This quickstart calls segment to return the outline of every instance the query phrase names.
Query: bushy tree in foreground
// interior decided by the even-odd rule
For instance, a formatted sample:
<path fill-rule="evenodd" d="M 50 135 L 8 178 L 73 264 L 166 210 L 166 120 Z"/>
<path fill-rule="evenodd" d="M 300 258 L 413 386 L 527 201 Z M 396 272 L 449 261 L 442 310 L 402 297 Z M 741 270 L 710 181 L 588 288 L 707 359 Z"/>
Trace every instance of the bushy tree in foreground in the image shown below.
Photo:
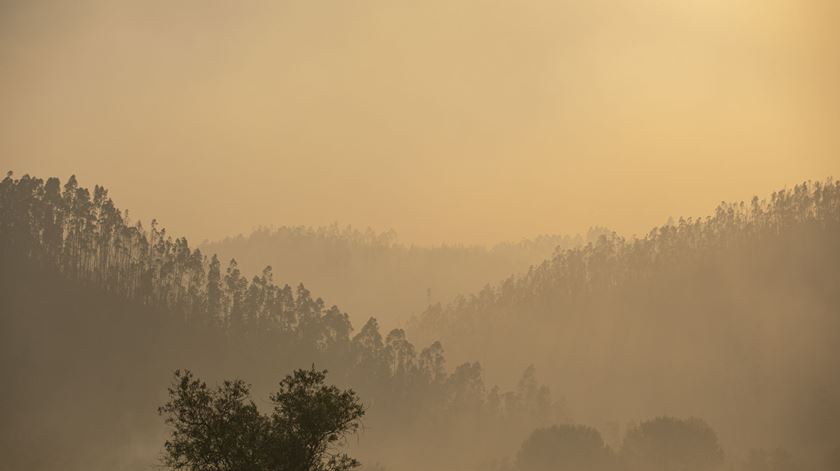
<path fill-rule="evenodd" d="M 175 373 L 175 380 L 169 390 L 170 400 L 158 410 L 172 429 L 170 438 L 165 443 L 163 461 L 170 469 L 191 471 L 345 471 L 358 466 L 359 462 L 338 450 L 339 446 L 347 435 L 357 432 L 365 410 L 354 391 L 339 389 L 325 384 L 326 371 L 297 370 L 282 380 L 279 391 L 270 397 L 274 407 L 270 414 L 262 414 L 249 396 L 249 386 L 240 380 L 227 381 L 213 390 L 188 371 Z"/>

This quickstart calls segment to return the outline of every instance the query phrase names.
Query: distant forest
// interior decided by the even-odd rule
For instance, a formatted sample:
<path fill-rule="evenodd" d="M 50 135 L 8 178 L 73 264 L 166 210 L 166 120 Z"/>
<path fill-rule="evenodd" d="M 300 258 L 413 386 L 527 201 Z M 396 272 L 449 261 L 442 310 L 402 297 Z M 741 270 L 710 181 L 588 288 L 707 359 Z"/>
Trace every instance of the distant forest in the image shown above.
<path fill-rule="evenodd" d="M 590 233 L 591 239 L 550 238 L 487 250 L 463 248 L 415 249 L 396 244 L 391 236 L 337 229 L 280 228 L 220 244 L 233 256 L 248 245 L 277 247 L 275 266 L 303 267 L 310 258 L 318 271 L 330 272 L 323 264 L 335 256 L 336 274 L 312 281 L 338 298 L 396 272 L 399 266 L 416 264 L 375 309 L 397 311 L 396 320 L 420 311 L 410 325 L 383 333 L 372 316 L 356 332 L 346 311 L 325 302 L 303 285 L 275 284 L 272 266 L 246 276 L 259 265 L 247 254 L 248 266 L 207 254 L 156 225 L 130 221 L 99 185 L 91 191 L 70 180 L 9 175 L 0 184 L 0 372 L 9 386 L 0 393 L 1 414 L 0 450 L 9 469 L 144 469 L 156 463 L 165 430 L 153 412 L 163 401 L 171 372 L 186 366 L 212 381 L 237 376 L 252 383 L 256 397 L 273 389 L 273 382 L 295 368 L 326 367 L 333 382 L 354 388 L 368 409 L 361 438 L 347 445 L 368 469 L 546 469 L 540 455 L 571 439 L 592 445 L 591 470 L 615 465 L 611 448 L 639 469 L 646 469 L 642 451 L 663 430 L 689 431 L 709 446 L 700 470 L 726 465 L 739 470 L 832 469 L 840 449 L 840 378 L 837 374 L 840 330 L 840 182 L 806 183 L 748 203 L 722 204 L 711 217 L 665 224 L 641 239 L 627 240 L 601 229 Z M 474 267 L 516 266 L 495 285 L 465 272 L 462 284 L 439 289 L 445 302 L 424 303 L 428 276 L 436 276 L 461 258 L 477 257 Z M 538 252 L 550 258 L 528 269 Z M 373 306 L 369 296 L 349 301 Z M 702 417 L 705 421 L 660 416 Z"/>
<path fill-rule="evenodd" d="M 448 301 L 461 294 L 477 291 L 489 284 L 526 271 L 533 265 L 540 263 L 558 251 L 580 246 L 597 241 L 599 237 L 611 233 L 607 228 L 591 227 L 585 235 L 544 235 L 515 242 L 500 243 L 489 248 L 478 246 L 444 245 L 429 247 L 401 244 L 394 231 L 376 232 L 369 228 L 364 231 L 334 224 L 322 227 L 286 226 L 274 228 L 263 227 L 246 236 L 230 237 L 220 241 L 203 243 L 200 247 L 206 253 L 217 253 L 222 260 L 235 259 L 243 273 L 258 274 L 267 264 L 272 267 L 276 279 L 302 282 L 329 301 L 340 305 L 352 316 L 359 314 L 377 317 L 379 321 L 391 326 L 403 325 L 412 317 L 423 311 L 431 304 Z"/>
<path fill-rule="evenodd" d="M 420 349 L 410 342 L 401 328 L 382 334 L 372 317 L 355 333 L 346 313 L 314 296 L 303 286 L 275 285 L 270 266 L 248 281 L 233 259 L 224 269 L 219 259 L 192 248 L 185 238 L 172 238 L 153 221 L 147 230 L 140 222 L 131 224 L 99 185 L 89 192 L 72 177 L 62 185 L 56 177 L 45 180 L 25 176 L 15 180 L 10 173 L 0 184 L 0 255 L 3 259 L 3 375 L 15 386 L 5 393 L 22 407 L 7 412 L 3 451 L 17 468 L 48 469 L 70 456 L 78 456 L 80 469 L 90 457 L 73 450 L 87 441 L 125 440 L 112 445 L 115 461 L 120 447 L 150 447 L 134 424 L 108 421 L 115 415 L 134 417 L 157 407 L 169 374 L 186 363 L 213 378 L 236 375 L 252 378 L 257 391 L 265 391 L 281 372 L 313 364 L 330 369 L 334 380 L 351 385 L 370 406 L 365 443 L 374 443 L 378 460 L 409 459 L 425 466 L 444 466 L 443 457 L 431 455 L 409 444 L 422 441 L 427 446 L 464 448 L 464 459 L 472 460 L 471 445 L 460 437 L 465 429 L 476 429 L 485 439 L 507 444 L 508 434 L 518 436 L 538 424 L 558 421 L 564 410 L 538 382 L 533 368 L 524 368 L 519 383 L 511 392 L 485 386 L 481 364 L 468 361 L 449 370 L 439 341 Z M 39 434 L 13 434 L 44 406 L 76 409 L 90 415 L 78 418 L 78 423 L 53 423 Z M 54 455 L 39 452 L 38 441 L 49 443 L 46 447 L 63 451 Z M 141 418 L 148 430 L 160 435 L 160 428 Z M 80 432 L 81 423 L 102 425 Z M 50 388 L 58 380 L 60 395 Z"/>
<path fill-rule="evenodd" d="M 681 219 L 651 230 L 646 236 L 629 240 L 614 234 L 601 236 L 596 242 L 559 252 L 522 275 L 515 276 L 447 304 L 432 305 L 407 328 L 415 339 L 435 338 L 447 345 L 450 359 L 469 357 L 494 367 L 487 372 L 494 381 L 506 382 L 519 364 L 535 363 L 553 389 L 562 391 L 574 408 L 577 420 L 598 424 L 616 441 L 627 428 L 619 424 L 654 413 L 686 411 L 713 422 L 727 448 L 747 450 L 767 444 L 796 449 L 813 460 L 812 466 L 819 466 L 823 458 L 840 447 L 840 251 L 840 181 L 808 182 L 748 202 L 721 203 L 712 216 Z"/>

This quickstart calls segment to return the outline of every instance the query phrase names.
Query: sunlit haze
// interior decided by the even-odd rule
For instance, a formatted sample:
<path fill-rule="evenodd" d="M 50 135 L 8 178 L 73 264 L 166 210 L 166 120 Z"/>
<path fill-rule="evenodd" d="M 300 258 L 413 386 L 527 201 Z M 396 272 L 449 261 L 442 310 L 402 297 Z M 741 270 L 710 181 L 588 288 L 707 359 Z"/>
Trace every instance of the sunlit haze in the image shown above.
<path fill-rule="evenodd" d="M 840 0 L 0 0 L 0 471 L 839 471 L 840 453 Z"/>
<path fill-rule="evenodd" d="M 576 233 L 598 223 L 628 235 L 642 233 L 670 217 L 707 215 L 720 200 L 740 200 L 804 180 L 840 174 L 840 44 L 838 3 L 830 0 L 545 1 L 259 1 L 37 2 L 5 0 L 0 6 L 0 168 L 20 174 L 78 176 L 82 185 L 105 184 L 134 218 L 157 218 L 172 231 L 198 241 L 245 233 L 260 225 L 322 225 L 334 222 L 397 232 L 408 243 L 492 243 L 546 233 Z"/>

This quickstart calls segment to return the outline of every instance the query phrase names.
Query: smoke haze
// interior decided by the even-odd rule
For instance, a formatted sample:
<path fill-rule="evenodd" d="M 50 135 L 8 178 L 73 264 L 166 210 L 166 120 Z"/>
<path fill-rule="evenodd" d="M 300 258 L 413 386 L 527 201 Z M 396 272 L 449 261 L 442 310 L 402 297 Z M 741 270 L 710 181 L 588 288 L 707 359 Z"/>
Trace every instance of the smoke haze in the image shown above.
<path fill-rule="evenodd" d="M 494 243 L 548 233 L 573 234 L 601 224 L 625 234 L 641 233 L 671 216 L 708 214 L 719 201 L 744 199 L 800 181 L 839 174 L 838 146 L 840 60 L 837 3 L 829 0 L 531 1 L 518 3 L 456 0 L 443 2 L 329 1 L 34 2 L 6 0 L 0 4 L 0 151 L 3 166 L 22 174 L 78 176 L 85 181 L 105 184 L 139 218 L 157 217 L 174 231 L 198 241 L 249 232 L 258 225 L 326 225 L 334 222 L 397 232 L 406 243 Z"/>
<path fill-rule="evenodd" d="M 0 261 L 0 470 L 73 471 L 176 469 L 187 471 L 349 471 L 359 459 L 361 471 L 838 471 L 840 458 L 840 181 L 840 3 L 834 0 L 467 0 L 40 1 L 0 0 Z"/>

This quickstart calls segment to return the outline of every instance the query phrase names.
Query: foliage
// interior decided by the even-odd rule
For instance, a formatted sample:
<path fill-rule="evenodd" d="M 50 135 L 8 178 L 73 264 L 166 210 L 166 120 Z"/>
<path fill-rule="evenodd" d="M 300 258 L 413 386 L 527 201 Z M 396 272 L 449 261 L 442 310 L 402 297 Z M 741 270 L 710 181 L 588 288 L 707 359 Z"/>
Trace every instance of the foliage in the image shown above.
<path fill-rule="evenodd" d="M 627 240 L 614 233 L 603 234 L 586 245 L 562 250 L 521 276 L 513 276 L 494 286 L 489 286 L 470 296 L 458 298 L 446 306 L 432 306 L 415 321 L 412 330 L 437 336 L 467 334 L 499 316 L 508 316 L 522 311 L 556 316 L 572 309 L 580 299 L 649 279 L 666 267 L 684 267 L 708 258 L 713 250 L 736 246 L 744 240 L 755 246 L 766 240 L 810 227 L 821 230 L 836 230 L 840 224 L 840 181 L 828 180 L 824 182 L 805 182 L 791 189 L 774 192 L 769 200 L 760 200 L 756 197 L 749 203 L 721 203 L 712 215 L 705 218 L 680 218 L 677 222 L 654 228 L 646 236 Z"/>
<path fill-rule="evenodd" d="M 642 423 L 628 432 L 624 439 L 621 451 L 621 457 L 630 470 L 646 470 L 653 469 L 665 471 L 708 471 L 720 468 L 723 463 L 723 455 L 715 431 L 703 421 L 695 418 L 681 419 L 670 417 L 659 417 Z"/>
<path fill-rule="evenodd" d="M 581 425 L 558 425 L 535 430 L 523 443 L 516 457 L 516 463 L 519 471 L 600 471 L 612 469 L 613 459 L 610 449 L 604 442 L 599 432 L 593 428 Z"/>
<path fill-rule="evenodd" d="M 0 182 L 0 259 L 4 280 L 15 280 L 0 287 L 16 308 L 14 317 L 0 316 L 10 326 L 4 330 L 32 332 L 8 344 L 9 352 L 25 351 L 25 358 L 42 350 L 51 359 L 15 371 L 12 395 L 19 397 L 42 397 L 38 390 L 28 386 L 36 376 L 46 383 L 60 374 L 60 387 L 89 393 L 92 402 L 112 402 L 104 390 L 131 389 L 136 399 L 125 410 L 136 414 L 152 406 L 157 371 L 185 364 L 200 366 L 213 374 L 232 371 L 259 381 L 279 367 L 292 369 L 314 362 L 329 368 L 336 383 L 350 386 L 375 407 L 366 419 L 382 450 L 399 449 L 408 460 L 440 463 L 444 457 L 403 445 L 415 439 L 446 443 L 463 436 L 461 427 L 481 427 L 480 434 L 500 442 L 560 414 L 547 389 L 534 382 L 533 369 L 527 373 L 527 388 L 507 392 L 485 387 L 483 366 L 474 361 L 448 368 L 442 343 L 433 341 L 425 349 L 414 345 L 400 328 L 383 333 L 373 317 L 355 332 L 346 313 L 313 295 L 305 286 L 277 285 L 270 267 L 248 281 L 234 259 L 226 266 L 216 257 L 192 248 L 185 238 L 174 239 L 154 222 L 148 227 L 129 221 L 128 214 L 119 210 L 99 185 L 92 192 L 80 186 L 73 176 L 63 184 L 53 177 L 46 181 L 26 175 L 16 179 L 10 174 Z M 70 372 L 88 376 L 90 365 L 102 364 L 111 373 L 99 375 L 101 387 L 89 392 L 84 383 L 70 379 Z M 58 409 L 71 407 L 61 394 L 42 398 Z M 102 433 L 119 428 L 102 413 Z M 122 376 L 126 368 L 137 372 L 130 383 Z M 67 425 L 55 428 L 55 441 L 61 437 Z M 113 366 L 106 360 L 116 357 L 127 362 Z M 27 410 L 36 410 L 38 401 L 33 399 Z M 55 297 L 40 296 L 44 292 L 56 293 Z"/>
<path fill-rule="evenodd" d="M 358 461 L 337 450 L 346 435 L 356 433 L 365 410 L 354 392 L 325 384 L 326 372 L 313 370 L 297 370 L 281 381 L 279 391 L 271 397 L 274 408 L 270 415 L 261 414 L 249 396 L 249 387 L 242 380 L 227 381 L 213 390 L 188 371 L 176 372 L 174 384 L 169 390 L 170 401 L 158 409 L 172 428 L 170 439 L 165 443 L 164 463 L 172 469 L 192 471 L 251 471 L 274 470 L 303 471 L 345 471 L 358 466 Z"/>
<path fill-rule="evenodd" d="M 757 383 L 772 395 L 771 379 L 788 380 L 779 368 L 795 368 L 812 353 L 788 354 L 807 343 L 817 346 L 822 358 L 836 358 L 838 292 L 836 288 L 840 215 L 840 182 L 808 183 L 775 193 L 768 201 L 722 205 L 706 219 L 680 219 L 633 241 L 609 234 L 586 246 L 560 251 L 538 267 L 445 306 L 434 305 L 408 330 L 382 331 L 373 317 L 355 332 L 346 313 L 313 295 L 306 287 L 277 284 L 269 267 L 249 279 L 235 259 L 224 264 L 153 224 L 132 223 L 99 185 L 89 192 L 72 177 L 64 183 L 25 176 L 16 179 L 10 174 L 0 182 L 0 266 L 9 273 L 2 287 L 5 357 L 17 359 L 3 365 L 4 377 L 10 378 L 10 397 L 23 400 L 59 374 L 59 391 L 90 392 L 86 387 L 68 388 L 71 372 L 90 374 L 91 365 L 110 368 L 108 351 L 137 368 L 139 379 L 152 377 L 151 351 L 159 361 L 188 351 L 191 359 L 219 363 L 254 376 L 315 361 L 329 367 L 340 384 L 350 385 L 374 406 L 368 419 L 384 453 L 391 449 L 413 462 L 435 469 L 452 457 L 404 445 L 416 440 L 436 449 L 449 446 L 466 456 L 483 446 L 501 446 L 537 427 L 556 422 L 562 411 L 529 367 L 513 392 L 485 386 L 483 365 L 473 361 L 447 367 L 441 338 L 446 339 L 447 354 L 463 359 L 476 359 L 469 347 L 502 358 L 515 368 L 541 358 L 562 359 L 554 373 L 566 391 L 585 388 L 588 399 L 638 397 L 619 387 L 618 376 L 647 391 L 666 385 L 691 392 L 691 398 L 667 391 L 682 402 L 705 397 L 718 406 L 723 395 L 742 394 L 735 406 L 751 408 L 750 393 Z M 205 448 L 219 447 L 219 441 L 259 442 L 261 424 L 250 419 L 232 435 L 205 440 Z M 770 286 L 739 305 L 730 286 L 723 286 L 727 275 Z M 798 410 L 805 419 L 830 417 L 837 403 L 833 395 L 805 403 Z M 226 402 L 239 418 L 252 414 L 246 394 L 232 382 Z M 811 325 L 822 335 L 776 336 L 777 343 L 748 333 L 767 331 L 782 332 Z M 773 309 L 780 298 L 787 302 L 806 299 L 809 305 L 786 304 L 796 317 L 776 319 L 758 308 Z M 95 403 L 118 382 L 113 376 L 97 374 L 100 395 L 91 394 L 88 403 Z M 138 378 L 131 411 L 145 410 L 147 390 Z M 48 399 L 55 410 L 72 408 L 71 394 L 53 393 Z M 834 378 L 819 368 L 834 366 L 829 360 L 800 369 L 816 378 Z M 815 448 L 837 444 L 834 428 L 824 427 Z M 38 404 L 33 398 L 28 409 L 13 416 L 13 431 Z M 8 280 L 38 280 L 21 295 Z M 647 445 L 620 456 L 642 460 Z M 807 287 L 806 295 L 790 291 L 791 279 Z M 422 348 L 408 340 L 423 334 L 429 347 Z M 798 375 L 804 386 L 819 391 L 820 384 Z M 207 408 L 222 396 L 208 389 Z M 721 269 L 737 263 L 742 269 L 733 274 Z M 719 369 L 713 361 L 717 354 L 728 363 Z M 228 458 L 246 467 L 248 456 Z M 685 376 L 674 382 L 675 364 Z M 604 327 L 621 334 L 607 338 Z M 132 389 L 120 385 L 121 399 Z M 454 437 L 472 437 L 455 445 Z M 56 300 L 42 293 L 62 293 Z M 776 398 L 762 403 L 775 408 Z M 715 265 L 727 257 L 736 262 Z"/>
<path fill-rule="evenodd" d="M 840 406 L 837 371 L 840 354 L 840 296 L 840 181 L 808 182 L 742 203 L 722 203 L 708 218 L 679 218 L 640 237 L 606 236 L 589 245 L 562 251 L 522 276 L 514 276 L 443 306 L 430 306 L 407 331 L 419 341 L 442 340 L 450 358 L 474 358 L 486 365 L 519 365 L 535 362 L 541 370 L 551 368 L 552 387 L 560 385 L 571 404 L 587 404 L 595 424 L 614 420 L 613 410 L 635 411 L 633 415 L 683 410 L 713 419 L 723 435 L 751 437 L 758 443 L 781 443 L 798 454 L 800 446 L 812 447 L 817 455 L 840 440 L 836 422 Z"/>
<path fill-rule="evenodd" d="M 582 236 L 544 235 L 511 243 L 503 243 L 491 247 L 454 245 L 418 246 L 401 244 L 393 231 L 377 233 L 370 229 L 364 230 L 334 224 L 321 227 L 287 226 L 257 229 L 248 235 L 232 237 L 200 245 L 202 251 L 219 254 L 226 259 L 235 257 L 244 273 L 258 273 L 267 264 L 273 266 L 275 278 L 300 280 L 308 285 L 317 286 L 321 295 L 339 304 L 350 313 L 376 313 L 386 325 L 401 324 L 430 305 L 450 299 L 461 293 L 471 292 L 514 273 L 520 273 L 550 257 L 559 248 L 565 249 L 596 241 L 600 235 L 610 233 L 604 228 L 594 228 Z"/>

